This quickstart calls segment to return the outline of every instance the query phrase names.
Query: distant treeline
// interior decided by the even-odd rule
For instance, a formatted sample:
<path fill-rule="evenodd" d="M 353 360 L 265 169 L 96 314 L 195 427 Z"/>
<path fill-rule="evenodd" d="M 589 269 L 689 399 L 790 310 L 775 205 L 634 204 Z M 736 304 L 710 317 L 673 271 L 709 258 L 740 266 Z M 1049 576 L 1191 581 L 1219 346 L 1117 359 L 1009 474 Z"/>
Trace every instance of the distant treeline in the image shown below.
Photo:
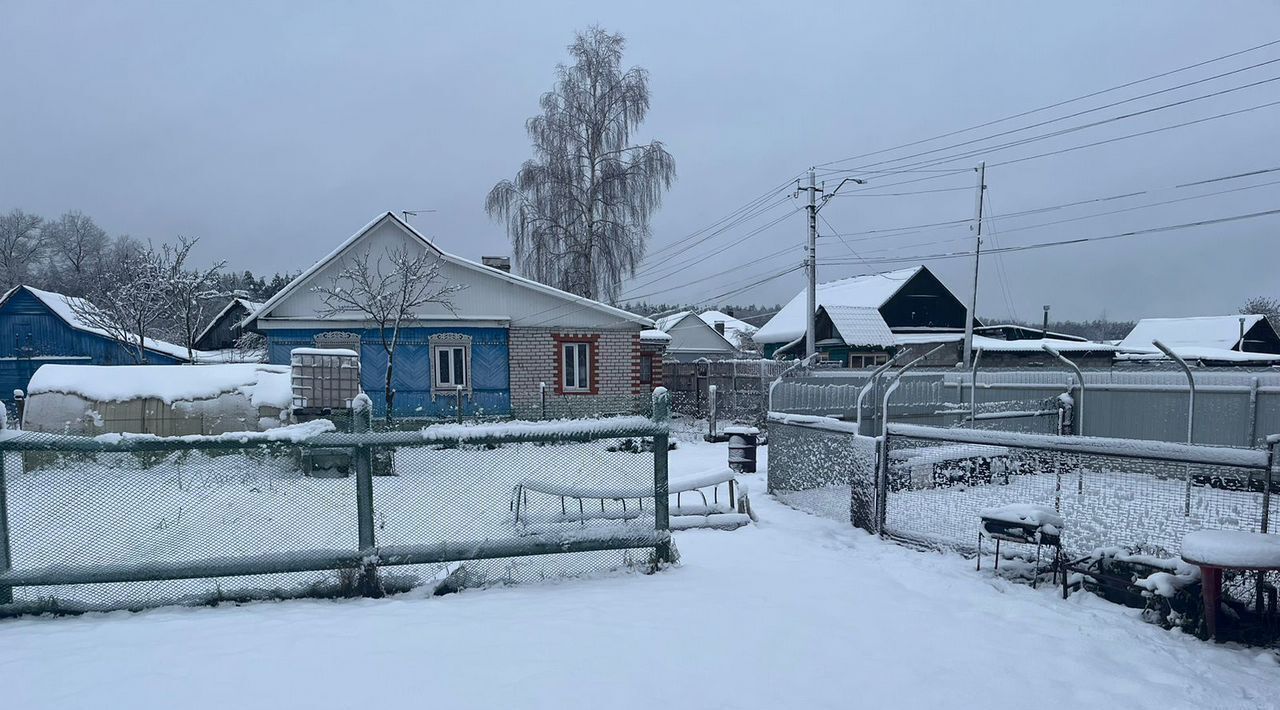
<path fill-rule="evenodd" d="M 70 211 L 56 218 L 48 218 L 15 208 L 7 214 L 0 214 L 0 286 L 5 291 L 20 284 L 77 297 L 90 296 L 94 284 L 114 274 L 118 265 L 134 258 L 148 249 L 149 243 L 126 234 L 110 236 L 89 217 L 78 211 Z M 239 294 L 251 300 L 262 301 L 279 291 L 292 279 L 293 275 L 276 273 L 268 276 L 245 272 L 218 272 L 216 290 L 227 295 Z"/>

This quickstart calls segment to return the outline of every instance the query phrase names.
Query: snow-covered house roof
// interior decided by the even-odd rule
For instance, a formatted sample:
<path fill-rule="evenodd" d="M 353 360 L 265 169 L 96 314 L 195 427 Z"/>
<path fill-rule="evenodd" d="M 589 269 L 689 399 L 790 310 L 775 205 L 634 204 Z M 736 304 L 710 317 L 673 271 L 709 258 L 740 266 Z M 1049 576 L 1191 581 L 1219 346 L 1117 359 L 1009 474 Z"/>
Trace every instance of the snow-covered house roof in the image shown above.
<path fill-rule="evenodd" d="M 653 327 L 649 319 L 597 301 L 579 296 L 448 253 L 393 213 L 387 212 L 379 215 L 298 276 L 259 308 L 245 323 L 246 327 L 296 327 L 299 323 L 342 320 L 361 321 L 357 313 L 343 318 L 322 318 L 322 300 L 311 288 L 326 278 L 337 275 L 348 256 L 358 244 L 370 249 L 406 247 L 431 250 L 442 261 L 442 276 L 465 287 L 453 297 L 453 309 L 433 303 L 416 316 L 422 321 L 499 323 L 535 327 Z"/>
<path fill-rule="evenodd" d="M 74 329 L 115 340 L 113 335 L 84 321 L 77 313 L 77 309 L 81 311 L 96 310 L 96 306 L 86 299 L 43 290 L 19 284 L 0 297 L 1 306 L 20 290 L 25 290 L 40 301 L 56 316 Z M 145 338 L 143 344 L 145 349 L 183 360 L 188 360 L 188 349 L 180 345 L 150 338 Z M 128 344 L 132 346 L 137 338 L 131 338 Z M 202 353 L 195 351 L 196 359 L 199 360 Z"/>
<path fill-rule="evenodd" d="M 922 265 L 889 272 L 865 275 L 817 284 L 816 301 L 818 306 L 848 306 L 878 309 L 885 305 L 909 280 L 922 271 Z M 807 289 L 803 289 L 789 301 L 785 306 L 757 331 L 754 337 L 757 343 L 787 343 L 803 337 L 806 329 Z"/>
<path fill-rule="evenodd" d="M 739 354 L 738 347 L 708 323 L 692 311 L 683 311 L 658 319 L 655 323 L 656 328 L 666 334 L 671 338 L 666 350 L 668 354 L 678 359 L 682 357 L 734 357 Z"/>
<path fill-rule="evenodd" d="M 724 337 L 730 342 L 741 348 L 747 345 L 756 332 L 758 328 L 740 319 L 717 310 L 711 309 L 698 314 L 699 318 L 714 328 L 717 323 L 724 323 Z"/>
<path fill-rule="evenodd" d="M 239 297 L 235 297 L 230 300 L 210 321 L 195 339 L 196 344 L 202 342 L 219 324 L 222 320 L 230 316 L 238 308 L 243 308 L 246 315 L 240 316 L 234 325 L 238 326 L 249 319 L 258 310 L 262 307 L 263 302 L 252 301 Z"/>
<path fill-rule="evenodd" d="M 857 347 L 873 346 L 880 347 L 890 347 L 895 344 L 894 335 L 876 307 L 832 305 L 819 307 L 830 318 L 832 326 L 846 345 Z"/>
<path fill-rule="evenodd" d="M 1180 354 L 1183 349 L 1192 348 L 1228 351 L 1236 350 L 1240 344 L 1242 328 L 1246 332 L 1265 319 L 1263 315 L 1225 315 L 1215 316 L 1176 318 L 1142 318 L 1120 344 L 1122 350 L 1137 353 L 1159 353 L 1158 349 L 1151 342 L 1156 339 Z"/>

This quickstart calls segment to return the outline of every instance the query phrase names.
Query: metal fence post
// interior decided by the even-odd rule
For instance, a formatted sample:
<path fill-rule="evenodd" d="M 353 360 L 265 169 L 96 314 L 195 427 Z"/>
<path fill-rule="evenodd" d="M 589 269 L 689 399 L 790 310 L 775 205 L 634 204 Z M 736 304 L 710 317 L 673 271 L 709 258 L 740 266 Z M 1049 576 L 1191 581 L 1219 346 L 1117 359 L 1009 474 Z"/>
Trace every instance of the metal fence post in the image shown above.
<path fill-rule="evenodd" d="M 876 460 L 877 468 L 875 479 L 875 533 L 883 535 L 887 513 L 887 485 L 889 450 L 889 436 L 877 437 L 876 448 L 877 456 Z"/>
<path fill-rule="evenodd" d="M 1262 509 L 1261 532 L 1270 533 L 1269 524 L 1270 501 L 1272 493 L 1273 481 L 1280 476 L 1280 435 L 1268 437 L 1269 455 L 1269 464 L 1267 476 L 1264 486 Z"/>
<path fill-rule="evenodd" d="M 6 453 L 0 449 L 0 573 L 11 571 L 11 553 L 7 507 L 7 476 L 5 463 Z M 12 603 L 12 587 L 0 586 L 0 604 L 7 604 Z"/>
<path fill-rule="evenodd" d="M 1183 371 L 1188 381 L 1189 393 L 1186 443 L 1190 444 L 1194 443 L 1194 427 L 1196 386 L 1193 374 L 1188 364 L 1170 348 L 1158 340 L 1153 340 L 1152 344 L 1177 364 Z M 1192 480 L 1191 467 L 1187 465 L 1185 475 L 1184 516 L 1189 516 L 1191 504 Z"/>
<path fill-rule="evenodd" d="M 456 385 L 456 420 L 460 425 L 463 421 L 463 387 L 460 385 Z"/>
<path fill-rule="evenodd" d="M 670 532 L 669 509 L 668 460 L 669 434 L 665 431 L 654 436 L 654 488 L 655 500 L 654 505 L 655 529 L 660 532 Z M 654 421 L 665 425 L 670 419 L 670 393 L 664 388 L 655 388 L 652 397 L 652 408 Z M 657 561 L 668 563 L 674 561 L 670 541 L 663 541 L 655 551 Z"/>
<path fill-rule="evenodd" d="M 1253 447 L 1257 439 L 1257 435 L 1258 393 L 1260 383 L 1258 376 L 1253 376 L 1251 382 L 1248 403 L 1248 418 L 1246 423 L 1244 447 Z"/>
<path fill-rule="evenodd" d="M 540 418 L 544 420 L 547 418 L 547 394 L 546 396 L 547 385 L 544 381 L 539 383 L 540 405 Z"/>
<path fill-rule="evenodd" d="M 373 510 L 373 488 L 372 484 L 373 452 L 371 446 L 362 443 L 353 450 L 356 485 L 358 544 L 364 558 L 358 580 L 359 590 L 362 595 L 372 597 L 382 597 L 383 591 L 378 579 L 375 532 Z M 371 408 L 355 413 L 355 430 L 357 435 L 369 434 L 371 427 Z"/>
<path fill-rule="evenodd" d="M 708 441 L 714 440 L 717 430 L 718 402 L 718 387 L 714 384 L 710 384 L 708 390 L 708 433 L 707 437 Z"/>

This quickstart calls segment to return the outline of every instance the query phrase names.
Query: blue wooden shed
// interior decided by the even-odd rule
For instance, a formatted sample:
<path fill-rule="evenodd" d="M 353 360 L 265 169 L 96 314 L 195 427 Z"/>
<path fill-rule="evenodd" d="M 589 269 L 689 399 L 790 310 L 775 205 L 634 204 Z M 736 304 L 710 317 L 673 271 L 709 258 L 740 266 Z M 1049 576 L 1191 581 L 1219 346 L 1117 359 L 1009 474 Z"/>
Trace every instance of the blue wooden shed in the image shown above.
<path fill-rule="evenodd" d="M 137 363 L 128 350 L 130 346 L 83 322 L 76 316 L 73 304 L 80 299 L 23 285 L 15 287 L 0 297 L 0 398 L 12 405 L 14 390 L 25 390 L 36 369 L 45 364 L 118 365 Z M 179 364 L 187 361 L 185 348 L 171 343 L 149 339 L 145 344 L 147 364 Z"/>

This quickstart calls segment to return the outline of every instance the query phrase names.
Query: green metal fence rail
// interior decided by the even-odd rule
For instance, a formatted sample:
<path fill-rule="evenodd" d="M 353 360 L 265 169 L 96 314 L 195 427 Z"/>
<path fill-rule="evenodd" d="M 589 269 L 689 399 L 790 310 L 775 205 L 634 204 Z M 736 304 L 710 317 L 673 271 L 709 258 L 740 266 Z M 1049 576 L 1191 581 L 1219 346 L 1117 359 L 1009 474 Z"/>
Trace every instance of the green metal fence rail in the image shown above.
<path fill-rule="evenodd" d="M 205 437 L 112 436 L 95 438 L 29 433 L 0 435 L 0 614 L 146 607 L 185 601 L 362 593 L 368 595 L 426 584 L 464 564 L 472 582 L 516 581 L 621 568 L 645 568 L 673 559 L 667 502 L 668 396 L 660 390 L 654 394 L 653 416 L 538 423 L 509 422 L 491 426 L 441 425 L 417 431 L 369 431 L 368 418 L 358 417 L 355 433 L 286 430 Z M 510 482 L 531 473 L 581 486 L 652 485 L 656 500 L 649 517 L 529 527 L 511 519 Z M 652 441 L 652 455 L 615 445 L 624 438 Z"/>

